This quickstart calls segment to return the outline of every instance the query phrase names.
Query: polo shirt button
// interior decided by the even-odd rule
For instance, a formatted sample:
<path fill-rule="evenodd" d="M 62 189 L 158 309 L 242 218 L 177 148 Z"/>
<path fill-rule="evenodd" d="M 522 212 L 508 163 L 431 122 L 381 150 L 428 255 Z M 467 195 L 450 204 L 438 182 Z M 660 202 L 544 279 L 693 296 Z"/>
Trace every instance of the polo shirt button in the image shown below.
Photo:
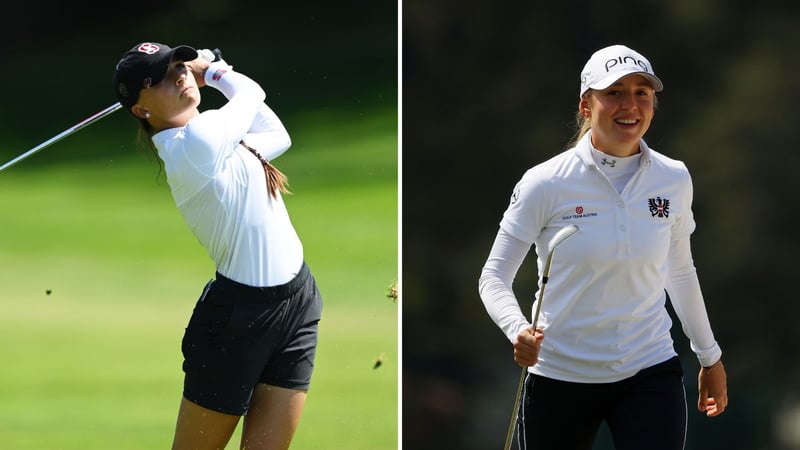
<path fill-rule="evenodd" d="M 618 204 L 619 207 L 622 208 L 624 207 L 624 203 L 621 201 L 619 201 Z"/>
<path fill-rule="evenodd" d="M 619 230 L 620 228 L 620 231 L 624 232 L 626 229 L 625 225 L 620 225 Z"/>

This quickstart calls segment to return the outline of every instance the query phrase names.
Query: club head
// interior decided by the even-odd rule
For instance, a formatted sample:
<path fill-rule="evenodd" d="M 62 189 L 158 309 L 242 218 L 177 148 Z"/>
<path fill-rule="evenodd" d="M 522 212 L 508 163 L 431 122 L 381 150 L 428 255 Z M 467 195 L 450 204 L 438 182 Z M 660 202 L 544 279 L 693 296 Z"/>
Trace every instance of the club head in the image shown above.
<path fill-rule="evenodd" d="M 578 227 L 573 224 L 564 227 L 558 231 L 548 243 L 548 252 L 552 252 L 555 247 L 578 231 Z"/>

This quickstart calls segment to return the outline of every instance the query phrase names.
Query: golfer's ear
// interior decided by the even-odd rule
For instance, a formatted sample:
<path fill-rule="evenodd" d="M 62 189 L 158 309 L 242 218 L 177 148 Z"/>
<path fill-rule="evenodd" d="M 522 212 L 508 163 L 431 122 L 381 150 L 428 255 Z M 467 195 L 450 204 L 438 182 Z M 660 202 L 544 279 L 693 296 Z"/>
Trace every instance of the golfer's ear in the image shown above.
<path fill-rule="evenodd" d="M 582 115 L 586 118 L 590 118 L 591 114 L 591 111 L 589 107 L 589 102 L 586 96 L 582 96 L 580 100 L 579 101 L 578 109 L 581 115 Z"/>
<path fill-rule="evenodd" d="M 139 104 L 137 103 L 131 108 L 131 112 L 137 117 L 141 118 L 142 119 L 148 119 L 150 116 L 150 112 L 145 108 Z"/>

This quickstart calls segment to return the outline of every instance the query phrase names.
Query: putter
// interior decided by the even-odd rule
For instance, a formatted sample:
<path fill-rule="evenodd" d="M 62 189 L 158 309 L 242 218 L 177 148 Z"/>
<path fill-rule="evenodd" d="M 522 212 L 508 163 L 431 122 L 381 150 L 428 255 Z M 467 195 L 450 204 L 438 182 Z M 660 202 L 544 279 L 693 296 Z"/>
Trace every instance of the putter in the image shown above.
<path fill-rule="evenodd" d="M 571 224 L 560 229 L 548 243 L 547 250 L 548 252 L 543 271 L 541 286 L 538 293 L 537 307 L 534 314 L 532 328 L 535 332 L 537 325 L 538 319 L 546 285 L 549 278 L 550 269 L 555 249 L 558 245 L 578 231 L 578 226 Z M 527 372 L 528 367 L 522 367 L 510 423 L 504 448 L 506 450 L 510 450 L 516 423 L 516 419 L 520 402 L 520 396 L 523 388 L 525 376 Z"/>
<path fill-rule="evenodd" d="M 29 157 L 43 149 L 78 131 L 83 128 L 107 116 L 121 108 L 123 106 L 118 102 L 93 115 L 71 127 L 42 143 L 22 154 L 0 166 L 0 171 L 5 169 Z"/>

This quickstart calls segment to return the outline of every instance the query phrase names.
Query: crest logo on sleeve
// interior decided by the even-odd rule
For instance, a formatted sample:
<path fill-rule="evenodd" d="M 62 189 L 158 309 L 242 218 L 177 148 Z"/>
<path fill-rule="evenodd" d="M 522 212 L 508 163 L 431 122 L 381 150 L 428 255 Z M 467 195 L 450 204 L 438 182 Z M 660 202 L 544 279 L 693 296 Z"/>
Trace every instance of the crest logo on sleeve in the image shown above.
<path fill-rule="evenodd" d="M 649 212 L 650 211 L 652 217 L 669 218 L 669 211 L 670 201 L 667 199 L 663 199 L 659 197 L 648 199 Z"/>
<path fill-rule="evenodd" d="M 520 189 L 518 185 L 514 190 L 511 196 L 510 203 L 511 205 L 515 204 L 518 200 L 519 199 Z"/>

